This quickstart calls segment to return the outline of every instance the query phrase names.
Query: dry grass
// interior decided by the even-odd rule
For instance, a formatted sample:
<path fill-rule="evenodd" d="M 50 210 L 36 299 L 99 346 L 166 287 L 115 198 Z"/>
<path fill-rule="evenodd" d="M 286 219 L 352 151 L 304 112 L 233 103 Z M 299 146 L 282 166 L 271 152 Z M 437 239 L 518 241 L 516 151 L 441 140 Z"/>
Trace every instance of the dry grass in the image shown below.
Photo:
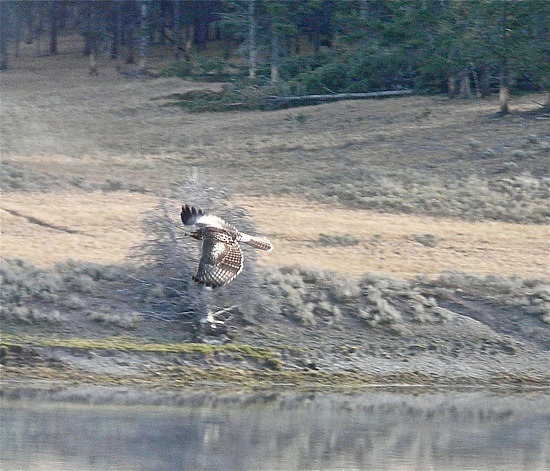
<path fill-rule="evenodd" d="M 117 74 L 112 63 L 102 57 L 98 77 L 89 77 L 86 59 L 75 49 L 57 57 L 13 58 L 13 70 L 2 74 L 2 119 L 0 123 L 3 159 L 26 171 L 35 171 L 50 177 L 62 185 L 78 185 L 87 189 L 111 179 L 140 186 L 151 191 L 161 192 L 172 182 L 188 174 L 192 166 L 223 182 L 226 188 L 233 191 L 245 189 L 258 194 L 289 192 L 308 193 L 318 197 L 333 194 L 341 199 L 350 196 L 359 204 L 373 206 L 361 191 L 374 178 L 390 195 L 401 190 L 404 182 L 418 185 L 437 184 L 443 188 L 436 195 L 444 199 L 445 183 L 463 180 L 473 175 L 491 182 L 524 174 L 548 176 L 548 152 L 550 139 L 546 122 L 519 113 L 500 120 L 494 116 L 499 104 L 493 100 L 450 101 L 441 97 L 408 97 L 394 100 L 345 102 L 273 112 L 247 112 L 191 114 L 179 108 L 163 106 L 163 97 L 205 87 L 220 89 L 220 84 L 206 85 L 169 78 L 150 80 L 130 80 Z M 534 110 L 546 98 L 542 95 L 515 98 L 512 107 L 515 112 Z"/>
<path fill-rule="evenodd" d="M 142 221 L 144 212 L 155 204 L 157 198 L 148 195 L 120 193 L 16 193 L 2 194 L 2 208 L 1 249 L 3 257 L 14 257 L 24 259 L 40 266 L 48 265 L 69 259 L 102 263 L 119 263 L 125 260 L 133 246 L 141 242 L 143 238 Z"/>
<path fill-rule="evenodd" d="M 436 276 L 440 273 L 451 270 L 482 275 L 493 274 L 505 276 L 515 275 L 527 278 L 550 278 L 550 227 L 542 225 L 525 225 L 496 222 L 467 222 L 463 220 L 377 213 L 372 211 L 335 209 L 327 205 L 317 204 L 294 198 L 247 198 L 243 196 L 236 200 L 248 210 L 262 232 L 270 237 L 277 248 L 266 260 L 281 265 L 299 265 L 332 270 L 356 276 L 369 272 L 390 273 L 400 277 L 410 278 L 420 274 Z M 351 233 L 360 240 L 360 244 L 346 247 L 328 247 L 318 242 L 320 235 L 326 232 L 343 235 Z M 418 242 L 417 237 L 431 233 L 437 241 L 434 247 Z"/>
<path fill-rule="evenodd" d="M 549 226 L 528 223 L 548 223 L 550 137 L 546 121 L 525 112 L 536 110 L 544 96 L 516 97 L 511 105 L 515 115 L 497 119 L 495 99 L 450 102 L 444 97 L 409 97 L 395 100 L 345 102 L 281 111 L 191 114 L 179 108 L 163 106 L 169 95 L 199 88 L 220 88 L 171 78 L 129 79 L 117 74 L 108 58 L 99 58 L 99 76 L 89 76 L 86 60 L 80 53 L 81 43 L 62 38 L 59 56 L 33 58 L 25 47 L 20 58 L 12 58 L 12 70 L 2 73 L 0 129 L 4 172 L 2 203 L 2 257 L 22 257 L 42 266 L 70 258 L 101 263 L 117 263 L 124 260 L 132 246 L 142 241 L 142 211 L 155 207 L 160 196 L 180 196 L 172 184 L 197 174 L 229 193 L 239 194 L 237 203 L 246 205 L 261 230 L 274 239 L 276 250 L 262 259 L 279 264 L 306 265 L 356 275 L 372 271 L 411 277 L 421 273 L 434 276 L 449 269 L 472 273 L 548 277 Z M 354 244 L 331 244 L 325 240 L 352 240 Z M 178 225 L 178 201 L 174 201 L 174 225 Z M 168 64 L 159 54 L 153 68 Z M 184 197 L 192 204 L 196 195 L 189 191 Z"/>
<path fill-rule="evenodd" d="M 294 198 L 255 198 L 240 196 L 235 201 L 250 213 L 260 231 L 270 237 L 275 244 L 276 250 L 260 259 L 265 263 L 307 266 L 357 276 L 370 272 L 388 273 L 407 278 L 423 274 L 433 276 L 451 270 L 481 275 L 492 274 L 506 276 L 515 275 L 526 278 L 550 278 L 548 258 L 550 251 L 549 227 L 542 225 L 524 225 L 496 222 L 468 222 L 452 219 L 386 214 L 363 210 L 345 210 Z M 143 212 L 155 206 L 158 201 L 157 197 L 122 192 L 110 193 L 12 193 L 2 196 L 2 255 L 22 258 L 42 266 L 69 259 L 109 264 L 123 262 L 134 246 L 142 242 L 144 235 L 142 226 Z M 322 234 L 345 237 L 352 233 L 358 244 L 330 246 L 323 242 Z M 179 226 L 179 201 L 171 201 L 173 225 Z M 417 240 L 430 234 L 437 241 L 434 246 Z M 7 211 L 17 211 L 18 217 Z"/>

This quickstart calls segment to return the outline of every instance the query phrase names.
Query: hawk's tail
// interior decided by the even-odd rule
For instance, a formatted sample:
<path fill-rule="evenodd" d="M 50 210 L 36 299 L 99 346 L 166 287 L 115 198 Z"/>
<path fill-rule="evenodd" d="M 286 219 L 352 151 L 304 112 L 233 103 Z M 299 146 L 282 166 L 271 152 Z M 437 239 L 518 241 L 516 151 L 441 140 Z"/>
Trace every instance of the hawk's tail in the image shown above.
<path fill-rule="evenodd" d="M 239 242 L 240 241 L 255 248 L 269 252 L 274 248 L 267 238 L 258 236 L 251 236 L 240 232 Z"/>

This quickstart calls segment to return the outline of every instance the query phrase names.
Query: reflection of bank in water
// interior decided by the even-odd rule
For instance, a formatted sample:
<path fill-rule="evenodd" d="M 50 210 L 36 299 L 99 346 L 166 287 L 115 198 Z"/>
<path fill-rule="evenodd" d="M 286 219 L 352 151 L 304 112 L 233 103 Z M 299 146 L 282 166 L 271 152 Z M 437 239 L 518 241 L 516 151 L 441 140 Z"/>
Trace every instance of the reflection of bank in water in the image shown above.
<path fill-rule="evenodd" d="M 40 469 L 47 463 L 56 463 L 60 469 L 74 470 L 183 469 L 448 469 L 544 469 L 550 457 L 550 396 L 542 393 L 503 395 L 484 393 L 425 393 L 417 395 L 386 392 L 373 392 L 356 395 L 309 393 L 295 395 L 273 392 L 265 394 L 218 396 L 202 393 L 161 398 L 124 391 L 94 390 L 95 401 L 117 401 L 155 403 L 169 402 L 179 406 L 111 405 L 81 405 L 62 403 L 4 403 L 0 409 L 3 430 L 0 451 L 5 469 Z M 79 400 L 90 400 L 92 390 L 83 391 Z"/>

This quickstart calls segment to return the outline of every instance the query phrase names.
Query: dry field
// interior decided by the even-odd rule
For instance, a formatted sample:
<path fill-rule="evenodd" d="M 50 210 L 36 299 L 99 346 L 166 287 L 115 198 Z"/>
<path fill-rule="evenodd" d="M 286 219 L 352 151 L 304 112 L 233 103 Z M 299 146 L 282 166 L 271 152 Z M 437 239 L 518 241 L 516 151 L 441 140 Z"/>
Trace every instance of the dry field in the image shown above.
<path fill-rule="evenodd" d="M 358 277 L 367 272 L 388 273 L 401 278 L 412 278 L 422 274 L 431 278 L 447 271 L 456 271 L 480 275 L 518 276 L 524 278 L 546 278 L 550 273 L 548 257 L 550 242 L 548 227 L 497 222 L 467 222 L 453 219 L 377 213 L 366 210 L 333 209 L 328 206 L 283 198 L 241 198 L 242 205 L 247 208 L 260 228 L 276 243 L 278 248 L 268 259 L 279 265 L 306 265 L 320 269 L 328 269 Z M 334 237 L 337 246 L 332 247 L 323 242 L 323 235 Z M 285 208 L 284 225 L 280 218 L 281 208 Z M 350 246 L 344 243 L 351 234 L 353 238 Z M 342 237 L 344 246 L 338 245 L 338 236 Z"/>
<path fill-rule="evenodd" d="M 497 222 L 470 222 L 441 218 L 376 213 L 372 211 L 338 209 L 297 199 L 278 197 L 264 198 L 239 196 L 236 202 L 249 212 L 260 230 L 271 238 L 277 249 L 271 254 L 263 256 L 262 261 L 283 266 L 294 265 L 334 270 L 343 274 L 358 276 L 368 272 L 392 274 L 403 279 L 419 275 L 436 276 L 445 271 L 457 271 L 481 275 L 493 274 L 526 278 L 545 278 L 549 276 L 547 255 L 550 251 L 550 240 L 547 227 L 542 225 L 525 225 Z M 12 192 L 2 196 L 2 253 L 6 256 L 22 258 L 42 266 L 69 259 L 109 264 L 122 263 L 144 236 L 141 225 L 144 212 L 156 205 L 157 197 L 141 194 L 89 192 L 67 193 L 26 193 Z M 179 225 L 178 202 L 173 200 L 173 224 Z M 335 238 L 336 243 L 323 242 L 323 235 Z M 354 238 L 347 245 L 345 236 Z M 343 237 L 343 245 L 339 245 L 338 236 Z"/>
<path fill-rule="evenodd" d="M 86 60 L 64 42 L 59 57 L 13 58 L 12 69 L 0 76 L 2 161 L 2 257 L 20 257 L 42 266 L 68 259 L 119 264 L 144 235 L 140 226 L 144 211 L 154 207 L 161 196 L 173 199 L 174 225 L 179 225 L 178 198 L 185 197 L 190 204 L 201 200 L 203 194 L 181 193 L 179 186 L 193 178 L 226 191 L 237 204 L 247 209 L 259 229 L 273 239 L 277 250 L 261 259 L 265 263 L 319 267 L 355 276 L 372 271 L 410 278 L 419 275 L 436 276 L 443 271 L 454 270 L 475 274 L 517 275 L 523 278 L 549 278 L 550 231 L 548 206 L 550 193 L 548 117 L 534 114 L 544 96 L 527 96 L 515 99 L 511 117 L 497 118 L 495 100 L 450 102 L 444 97 L 412 97 L 383 101 L 356 101 L 278 111 L 192 114 L 178 107 L 167 106 L 164 97 L 196 88 L 220 86 L 186 82 L 175 78 L 135 79 L 119 76 L 107 58 L 100 59 L 99 76 L 88 76 Z M 216 209 L 231 220 L 220 204 Z"/>
<path fill-rule="evenodd" d="M 2 255 L 28 260 L 40 266 L 47 266 L 70 258 L 76 261 L 88 261 L 106 264 L 123 263 L 132 246 L 140 243 L 143 237 L 141 226 L 142 213 L 155 204 L 156 198 L 152 196 L 142 195 L 135 197 L 125 194 L 87 193 L 9 193 L 2 196 Z"/>

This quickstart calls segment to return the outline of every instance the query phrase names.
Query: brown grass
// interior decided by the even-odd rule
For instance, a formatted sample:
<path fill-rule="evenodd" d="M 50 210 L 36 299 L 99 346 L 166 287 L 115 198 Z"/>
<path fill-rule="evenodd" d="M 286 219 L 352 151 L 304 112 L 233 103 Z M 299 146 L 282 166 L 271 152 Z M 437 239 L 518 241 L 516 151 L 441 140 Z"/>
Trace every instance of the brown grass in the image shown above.
<path fill-rule="evenodd" d="M 377 213 L 372 211 L 335 209 L 326 205 L 316 204 L 293 198 L 255 198 L 239 197 L 238 202 L 248 210 L 262 232 L 272 239 L 277 249 L 264 260 L 281 265 L 299 265 L 332 270 L 356 276 L 369 272 L 391 273 L 400 277 L 410 278 L 422 274 L 434 276 L 446 271 L 460 271 L 481 275 L 495 274 L 504 276 L 515 275 L 526 278 L 549 277 L 550 230 L 549 226 L 512 224 L 499 222 L 467 222 L 463 220 Z M 362 241 L 359 245 L 344 247 L 326 247 L 318 243 L 319 235 L 327 232 L 331 234 L 352 234 Z M 417 235 L 431 234 L 438 240 L 433 248 L 414 240 Z"/>
<path fill-rule="evenodd" d="M 3 257 L 20 258 L 30 261 L 40 266 L 44 266 L 69 259 L 109 264 L 123 262 L 132 247 L 142 241 L 143 235 L 142 226 L 143 212 L 155 204 L 156 198 L 148 195 L 120 193 L 79 193 L 9 193 L 2 195 L 2 226 L 1 249 Z M 17 216 L 11 212 L 17 212 Z"/>
<path fill-rule="evenodd" d="M 326 186 L 349 184 L 356 190 L 370 175 L 395 180 L 396 192 L 405 176 L 415 172 L 437 180 L 465 178 L 475 175 L 490 181 L 528 173 L 537 176 L 548 174 L 548 133 L 546 120 L 528 119 L 517 111 L 536 110 L 544 95 L 515 98 L 511 107 L 516 114 L 504 119 L 495 118 L 497 99 L 449 102 L 445 97 L 408 97 L 394 100 L 345 102 L 273 112 L 247 112 L 191 114 L 179 108 L 163 106 L 168 95 L 205 87 L 220 89 L 220 84 L 199 84 L 172 78 L 149 80 L 128 79 L 115 73 L 114 64 L 104 57 L 99 60 L 99 76 L 89 76 L 86 58 L 81 57 L 78 41 L 73 49 L 57 57 L 13 58 L 13 69 L 2 74 L 2 119 L 0 123 L 3 159 L 24 169 L 44 173 L 58 180 L 60 185 L 71 185 L 79 178 L 84 188 L 112 179 L 135 184 L 157 193 L 178 178 L 184 178 L 193 167 L 220 181 L 231 191 L 245 190 L 259 194 L 287 192 L 323 194 Z M 516 165 L 508 168 L 502 166 L 510 161 Z M 494 151 L 487 157 L 487 149 Z"/>
<path fill-rule="evenodd" d="M 372 211 L 340 209 L 295 198 L 255 198 L 240 196 L 235 201 L 249 211 L 259 230 L 275 242 L 275 250 L 261 259 L 265 263 L 306 266 L 331 270 L 355 276 L 370 272 L 388 273 L 407 278 L 425 274 L 432 276 L 451 270 L 481 275 L 515 275 L 526 278 L 546 278 L 550 276 L 548 261 L 550 242 L 548 226 L 511 224 L 499 222 L 468 222 L 450 219 L 378 213 Z M 143 212 L 155 206 L 158 198 L 148 195 L 125 193 L 78 192 L 74 193 L 8 193 L 2 196 L 2 256 L 23 258 L 41 266 L 69 259 L 109 264 L 122 262 L 144 236 L 141 224 Z M 321 234 L 344 235 L 351 233 L 360 241 L 359 245 L 328 247 L 318 241 Z M 418 242 L 417 237 L 430 233 L 436 240 L 434 247 Z M 173 225 L 179 225 L 179 202 L 173 201 Z M 19 216 L 15 216 L 6 210 L 18 212 Z"/>

